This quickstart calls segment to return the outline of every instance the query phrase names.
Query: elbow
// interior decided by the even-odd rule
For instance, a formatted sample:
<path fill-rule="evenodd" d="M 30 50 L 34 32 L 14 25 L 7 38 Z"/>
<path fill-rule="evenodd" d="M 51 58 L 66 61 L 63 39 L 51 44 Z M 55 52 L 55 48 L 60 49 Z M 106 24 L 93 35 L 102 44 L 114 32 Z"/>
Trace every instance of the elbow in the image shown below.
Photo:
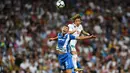
<path fill-rule="evenodd" d="M 75 38 L 78 40 L 82 40 L 84 38 L 79 37 Z"/>

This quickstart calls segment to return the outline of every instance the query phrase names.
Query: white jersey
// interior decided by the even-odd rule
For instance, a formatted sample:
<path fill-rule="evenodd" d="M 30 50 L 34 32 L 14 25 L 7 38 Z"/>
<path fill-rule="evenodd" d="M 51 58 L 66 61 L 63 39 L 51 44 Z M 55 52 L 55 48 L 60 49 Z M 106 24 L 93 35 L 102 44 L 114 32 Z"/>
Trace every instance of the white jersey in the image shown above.
<path fill-rule="evenodd" d="M 81 32 L 83 29 L 82 25 L 77 26 L 73 23 L 74 24 L 69 24 L 68 27 L 69 27 L 69 31 L 71 31 L 75 30 L 77 31 L 72 34 L 73 35 L 76 37 L 80 36 Z M 77 42 L 77 40 L 72 40 L 70 41 L 70 45 L 71 45 L 75 46 Z"/>

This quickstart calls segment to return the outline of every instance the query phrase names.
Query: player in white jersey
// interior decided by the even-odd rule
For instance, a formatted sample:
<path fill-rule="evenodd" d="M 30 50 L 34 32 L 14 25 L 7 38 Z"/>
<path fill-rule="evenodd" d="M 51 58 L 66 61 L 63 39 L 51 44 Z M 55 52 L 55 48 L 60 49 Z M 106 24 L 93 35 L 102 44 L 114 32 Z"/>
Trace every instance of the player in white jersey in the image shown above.
<path fill-rule="evenodd" d="M 69 33 L 75 36 L 76 37 L 80 36 L 81 33 L 85 35 L 91 35 L 83 30 L 83 26 L 81 24 L 81 18 L 79 14 L 77 14 L 72 18 L 73 22 L 73 23 L 68 25 L 69 29 Z M 75 47 L 77 42 L 77 40 L 71 40 L 70 43 L 71 48 L 72 58 L 74 66 L 74 69 L 77 71 L 84 70 L 82 69 L 80 68 L 82 67 L 78 67 L 77 62 L 78 64 L 78 59 L 77 52 Z"/>

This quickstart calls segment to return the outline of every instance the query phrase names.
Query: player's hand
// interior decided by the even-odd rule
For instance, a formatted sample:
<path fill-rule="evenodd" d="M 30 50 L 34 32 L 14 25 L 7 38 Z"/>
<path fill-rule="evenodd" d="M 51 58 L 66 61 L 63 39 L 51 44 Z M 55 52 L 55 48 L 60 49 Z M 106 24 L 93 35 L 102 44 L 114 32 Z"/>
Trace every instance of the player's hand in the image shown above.
<path fill-rule="evenodd" d="M 96 38 L 96 36 L 95 35 L 91 35 L 92 38 Z"/>

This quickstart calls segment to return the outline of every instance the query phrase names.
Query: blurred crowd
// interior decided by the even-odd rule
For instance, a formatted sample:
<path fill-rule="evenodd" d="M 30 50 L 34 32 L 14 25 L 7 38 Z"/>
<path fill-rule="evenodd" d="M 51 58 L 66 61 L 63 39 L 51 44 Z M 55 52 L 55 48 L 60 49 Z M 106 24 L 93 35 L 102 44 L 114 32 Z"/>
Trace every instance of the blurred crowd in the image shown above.
<path fill-rule="evenodd" d="M 48 41 L 49 36 L 50 37 L 55 37 L 59 31 L 60 30 L 60 26 L 65 25 L 72 23 L 70 19 L 72 16 L 78 13 L 81 15 L 82 19 L 82 25 L 84 26 L 84 30 L 90 33 L 91 34 L 97 35 L 97 38 L 95 39 L 88 40 L 78 41 L 77 47 L 76 47 L 79 54 L 79 60 L 84 70 L 83 73 L 130 73 L 130 13 L 129 0 L 93 0 L 64 0 L 66 4 L 65 8 L 61 9 L 57 9 L 55 5 L 55 4 L 57 0 L 0 0 L 0 73 L 60 73 L 60 71 L 59 64 L 57 58 L 57 54 L 55 53 L 55 49 L 56 41 Z"/>

